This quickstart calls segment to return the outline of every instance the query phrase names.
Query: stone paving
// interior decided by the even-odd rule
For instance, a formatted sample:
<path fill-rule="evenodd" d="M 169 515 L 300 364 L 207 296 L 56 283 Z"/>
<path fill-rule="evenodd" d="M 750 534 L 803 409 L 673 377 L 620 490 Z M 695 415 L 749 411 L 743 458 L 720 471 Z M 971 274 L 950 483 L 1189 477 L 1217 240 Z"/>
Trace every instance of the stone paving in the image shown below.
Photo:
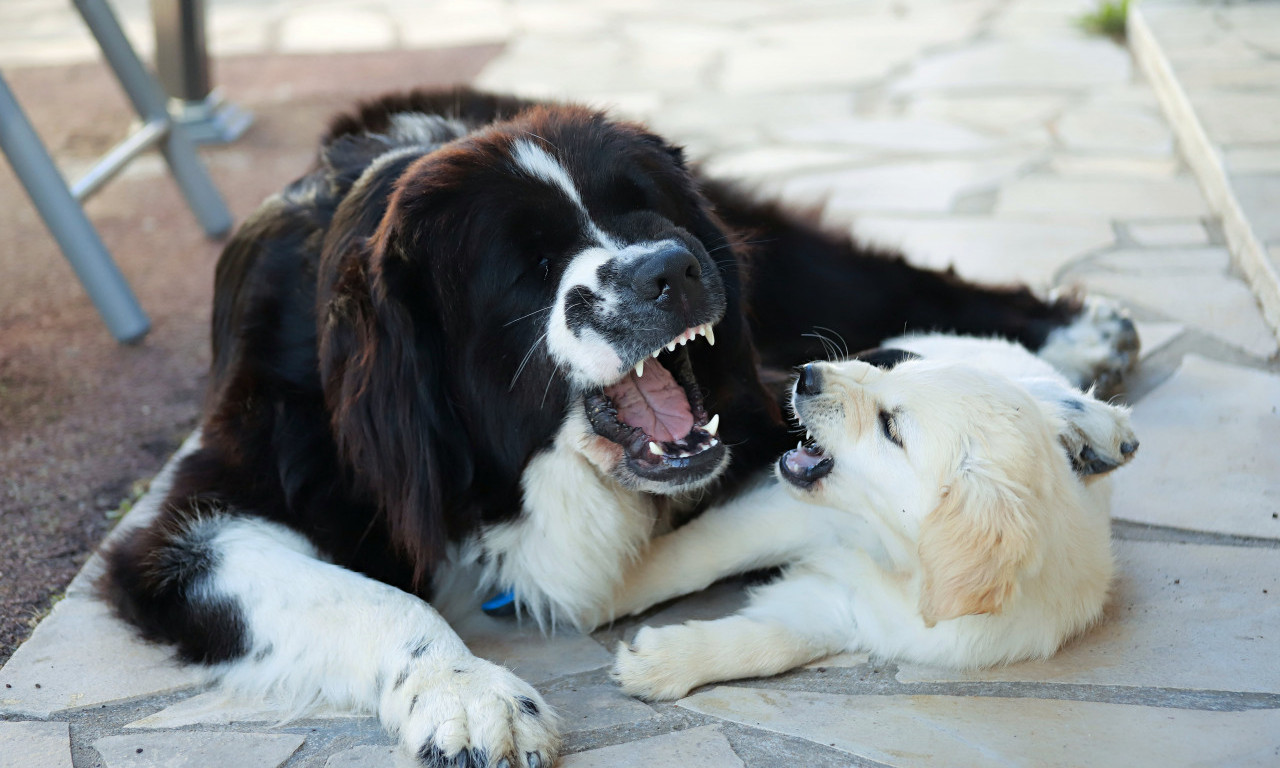
<path fill-rule="evenodd" d="M 1073 0 L 662 1 L 574 0 L 559 3 L 519 2 L 214 5 L 214 48 L 219 49 L 219 14 L 239 13 L 241 33 L 262 51 L 381 49 L 500 39 L 508 48 L 479 76 L 482 87 L 586 100 L 650 121 L 713 171 L 819 211 L 832 227 L 852 226 L 871 241 L 903 246 L 916 261 L 982 280 L 1025 280 L 1042 289 L 1078 284 L 1131 305 L 1144 341 L 1144 361 L 1128 392 L 1143 450 L 1114 480 L 1118 579 L 1104 623 L 1048 661 L 964 674 L 845 653 L 773 679 L 709 686 L 676 703 L 651 705 L 622 696 L 607 678 L 611 647 L 641 626 L 723 615 L 740 604 L 742 583 L 730 582 L 587 636 L 563 632 L 553 637 L 482 615 L 461 587 L 442 606 L 478 653 L 510 666 L 537 686 L 563 715 L 567 766 L 962 765 L 1280 765 L 1280 669 L 1274 664 L 1280 628 L 1280 378 L 1276 334 L 1233 262 L 1223 230 L 1175 145 L 1175 131 L 1125 49 L 1079 32 L 1074 19 L 1089 7 Z M 284 713 L 269 702 L 231 701 L 114 623 L 87 592 L 94 561 L 0 674 L 0 767 L 232 765 L 349 768 L 406 764 L 371 718 L 341 712 Z M 168 482 L 164 473 L 121 525 L 141 523 Z M 1236 59 L 1211 39 L 1203 56 Z M 1280 227 L 1280 213 L 1261 210 L 1265 226 Z M 1221 76 L 1250 77 L 1252 60 Z M 1258 143 L 1280 143 L 1275 125 Z"/>
<path fill-rule="evenodd" d="M 1133 50 L 1152 82 L 1167 113 L 1174 115 L 1173 123 L 1188 160 L 1203 185 L 1213 210 L 1222 218 L 1224 230 L 1242 274 L 1251 282 L 1271 323 L 1280 323 L 1280 220 L 1275 213 L 1280 207 L 1280 1 L 1237 3 L 1217 0 L 1157 0 L 1133 6 Z"/>

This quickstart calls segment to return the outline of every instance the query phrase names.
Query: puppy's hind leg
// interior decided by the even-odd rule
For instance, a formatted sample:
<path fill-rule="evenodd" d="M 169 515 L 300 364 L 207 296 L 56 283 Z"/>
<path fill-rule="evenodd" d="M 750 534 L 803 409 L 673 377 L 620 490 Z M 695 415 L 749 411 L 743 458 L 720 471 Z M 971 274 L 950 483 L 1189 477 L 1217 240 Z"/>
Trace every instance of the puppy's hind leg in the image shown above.
<path fill-rule="evenodd" d="M 318 700 L 377 713 L 383 723 L 425 767 L 507 765 L 516 768 L 552 765 L 558 743 L 553 715 L 534 689 L 507 670 L 475 657 L 432 607 L 415 596 L 323 560 L 304 537 L 277 523 L 206 509 L 199 515 L 170 508 L 154 525 L 134 533 L 106 554 L 110 568 L 103 588 L 122 616 L 139 627 L 148 638 L 177 644 L 182 658 L 209 664 L 228 686 L 250 695 L 276 697 L 301 707 Z"/>
<path fill-rule="evenodd" d="M 831 594 L 831 584 L 816 578 L 788 578 L 755 591 L 750 604 L 738 614 L 713 621 L 691 621 L 680 625 L 642 628 L 630 645 L 619 643 L 612 676 L 628 694 L 649 700 L 668 700 L 680 698 L 697 686 L 712 682 L 778 674 L 844 649 L 850 634 L 841 628 L 847 621 L 831 605 L 820 605 L 821 596 Z"/>

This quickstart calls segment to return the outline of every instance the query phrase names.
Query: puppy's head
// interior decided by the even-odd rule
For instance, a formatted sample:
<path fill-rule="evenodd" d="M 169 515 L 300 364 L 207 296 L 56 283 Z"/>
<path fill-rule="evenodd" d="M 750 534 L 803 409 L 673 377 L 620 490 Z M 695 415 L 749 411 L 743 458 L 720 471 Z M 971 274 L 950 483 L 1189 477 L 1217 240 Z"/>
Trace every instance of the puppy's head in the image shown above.
<path fill-rule="evenodd" d="M 797 495 L 817 503 L 873 517 L 901 541 L 913 543 L 924 579 L 919 609 L 927 625 L 964 615 L 997 612 L 1015 594 L 1020 573 L 1036 562 L 1037 515 L 1057 482 L 1071 482 L 1069 465 L 1057 444 L 1056 429 L 1050 418 L 1024 390 L 1003 376 L 964 365 L 892 357 L 885 369 L 856 359 L 839 363 L 814 363 L 802 368 L 791 400 L 796 417 L 809 434 L 808 441 L 780 458 L 777 471 Z"/>

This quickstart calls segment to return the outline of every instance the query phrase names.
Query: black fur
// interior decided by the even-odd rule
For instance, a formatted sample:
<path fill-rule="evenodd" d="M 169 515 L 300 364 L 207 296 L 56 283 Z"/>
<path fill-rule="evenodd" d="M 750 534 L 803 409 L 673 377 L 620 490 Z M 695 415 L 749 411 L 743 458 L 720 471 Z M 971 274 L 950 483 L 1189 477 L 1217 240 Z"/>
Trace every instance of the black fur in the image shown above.
<path fill-rule="evenodd" d="M 234 605 L 196 601 L 192 587 L 209 571 L 196 520 L 207 513 L 261 516 L 304 534 L 333 562 L 427 598 L 446 543 L 521 514 L 521 475 L 531 458 L 548 447 L 573 400 L 569 383 L 545 353 L 529 355 L 542 333 L 538 315 L 553 295 L 567 255 L 583 245 L 576 210 L 544 184 L 510 173 L 512 141 L 531 136 L 547 144 L 580 183 L 591 212 L 620 236 L 673 230 L 693 254 L 711 255 L 697 288 L 700 302 L 722 313 L 715 346 L 690 345 L 690 358 L 709 413 L 724 414 L 721 436 L 734 458 L 705 501 L 727 496 L 790 445 L 780 409 L 757 374 L 761 363 L 786 370 L 824 354 L 811 332 L 826 327 L 853 349 L 873 346 L 889 334 L 940 329 L 1007 336 L 1034 348 L 1079 309 L 1068 301 L 1047 305 L 1022 288 L 982 289 L 827 234 L 789 212 L 689 174 L 680 151 L 642 128 L 580 108 L 540 104 L 465 91 L 387 96 L 333 121 L 315 168 L 248 219 L 227 247 L 217 268 L 212 328 L 213 364 L 201 448 L 182 463 L 159 519 L 110 549 L 103 589 L 120 614 L 152 639 L 174 643 L 185 659 L 216 663 L 247 653 L 246 630 Z M 449 117 L 439 140 L 370 167 L 392 145 L 393 115 L 406 111 Z M 617 346 L 644 324 L 624 317 Z M 655 342 L 636 337 L 635 352 L 645 355 Z"/>

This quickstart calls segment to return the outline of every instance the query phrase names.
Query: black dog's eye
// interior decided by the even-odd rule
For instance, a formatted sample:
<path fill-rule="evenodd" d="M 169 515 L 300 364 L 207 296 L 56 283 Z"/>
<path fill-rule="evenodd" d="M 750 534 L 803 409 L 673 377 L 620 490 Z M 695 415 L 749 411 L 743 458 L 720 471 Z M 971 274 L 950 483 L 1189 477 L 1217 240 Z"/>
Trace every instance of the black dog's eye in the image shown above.
<path fill-rule="evenodd" d="M 879 419 L 884 436 L 900 448 L 904 448 L 903 442 L 897 427 L 897 423 L 893 414 L 886 410 L 882 409 L 879 412 Z"/>
<path fill-rule="evenodd" d="M 642 184 L 633 179 L 623 178 L 618 183 L 615 189 L 614 196 L 617 207 L 620 212 L 628 212 L 652 209 L 646 188 L 648 184 Z"/>
<path fill-rule="evenodd" d="M 538 268 L 541 272 L 543 278 L 545 279 L 549 276 L 550 258 L 543 256 L 538 263 Z"/>

